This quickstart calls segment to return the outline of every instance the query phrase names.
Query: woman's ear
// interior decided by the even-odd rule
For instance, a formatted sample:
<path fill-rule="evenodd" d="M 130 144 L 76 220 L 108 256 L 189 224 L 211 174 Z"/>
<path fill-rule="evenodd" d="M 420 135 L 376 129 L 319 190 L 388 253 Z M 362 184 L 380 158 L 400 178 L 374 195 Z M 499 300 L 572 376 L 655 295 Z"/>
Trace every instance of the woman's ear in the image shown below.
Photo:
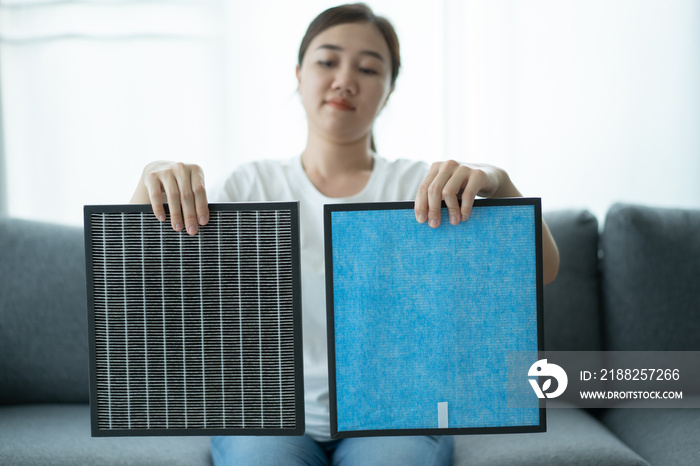
<path fill-rule="evenodd" d="M 297 92 L 299 92 L 301 79 L 300 70 L 301 67 L 298 63 L 296 66 L 296 75 L 298 83 L 297 90 Z"/>

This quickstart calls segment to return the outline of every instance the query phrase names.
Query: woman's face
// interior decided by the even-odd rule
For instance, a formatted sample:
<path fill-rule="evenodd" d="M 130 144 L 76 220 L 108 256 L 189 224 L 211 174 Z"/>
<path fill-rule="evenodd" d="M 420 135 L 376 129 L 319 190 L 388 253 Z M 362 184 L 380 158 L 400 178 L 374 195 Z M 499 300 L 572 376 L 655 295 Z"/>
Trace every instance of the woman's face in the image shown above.
<path fill-rule="evenodd" d="M 350 23 L 332 27 L 320 33 L 311 41 L 303 59 L 301 67 L 297 66 L 298 88 L 309 123 L 309 130 L 335 143 L 351 143 L 369 135 L 375 119 L 385 103 L 391 91 L 391 60 L 388 45 L 376 26 L 369 23 Z"/>

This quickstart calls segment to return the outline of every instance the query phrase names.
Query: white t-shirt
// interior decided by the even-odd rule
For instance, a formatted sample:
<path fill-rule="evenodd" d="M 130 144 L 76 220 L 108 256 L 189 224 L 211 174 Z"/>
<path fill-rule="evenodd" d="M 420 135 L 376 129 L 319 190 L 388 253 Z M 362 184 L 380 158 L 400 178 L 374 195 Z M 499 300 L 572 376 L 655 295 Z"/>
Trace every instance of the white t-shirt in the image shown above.
<path fill-rule="evenodd" d="M 345 198 L 329 198 L 320 193 L 310 181 L 303 169 L 300 156 L 287 160 L 267 160 L 248 163 L 241 166 L 229 176 L 219 190 L 212 193 L 210 200 L 217 202 L 300 201 L 300 221 L 302 300 L 306 433 L 318 440 L 330 439 L 328 371 L 324 261 L 323 204 L 414 200 L 418 188 L 428 171 L 427 163 L 401 159 L 391 162 L 375 155 L 373 169 L 368 182 L 359 194 Z"/>

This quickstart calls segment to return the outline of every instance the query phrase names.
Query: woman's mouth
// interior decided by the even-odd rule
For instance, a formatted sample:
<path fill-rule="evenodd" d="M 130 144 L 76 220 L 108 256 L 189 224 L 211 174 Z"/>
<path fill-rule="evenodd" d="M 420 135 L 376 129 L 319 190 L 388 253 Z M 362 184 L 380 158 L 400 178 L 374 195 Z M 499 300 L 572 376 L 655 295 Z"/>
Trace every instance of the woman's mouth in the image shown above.
<path fill-rule="evenodd" d="M 345 111 L 350 111 L 355 110 L 355 108 L 350 101 L 339 97 L 334 97 L 326 101 L 326 104 L 338 110 Z"/>

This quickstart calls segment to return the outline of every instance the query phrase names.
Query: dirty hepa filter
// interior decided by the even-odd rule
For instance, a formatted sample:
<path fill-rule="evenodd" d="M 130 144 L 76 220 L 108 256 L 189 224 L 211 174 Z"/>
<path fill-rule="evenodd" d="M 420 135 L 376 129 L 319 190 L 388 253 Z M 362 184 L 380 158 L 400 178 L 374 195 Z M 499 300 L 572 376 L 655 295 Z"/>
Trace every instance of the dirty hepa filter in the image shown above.
<path fill-rule="evenodd" d="M 443 205 L 441 225 L 436 230 L 415 220 L 413 202 L 327 205 L 325 209 L 325 237 L 331 433 L 335 438 L 378 435 L 425 435 L 536 432 L 546 430 L 544 408 L 527 382 L 528 365 L 518 368 L 512 365 L 512 356 L 543 350 L 542 317 L 541 211 L 539 199 L 476 200 L 470 218 L 456 226 L 450 225 L 447 210 Z"/>
<path fill-rule="evenodd" d="M 137 435 L 302 435 L 304 426 L 298 203 L 210 204 L 210 221 L 194 236 L 172 230 L 169 217 L 161 224 L 148 206 L 85 206 L 85 227 L 88 291 L 91 419 L 93 436 Z"/>

